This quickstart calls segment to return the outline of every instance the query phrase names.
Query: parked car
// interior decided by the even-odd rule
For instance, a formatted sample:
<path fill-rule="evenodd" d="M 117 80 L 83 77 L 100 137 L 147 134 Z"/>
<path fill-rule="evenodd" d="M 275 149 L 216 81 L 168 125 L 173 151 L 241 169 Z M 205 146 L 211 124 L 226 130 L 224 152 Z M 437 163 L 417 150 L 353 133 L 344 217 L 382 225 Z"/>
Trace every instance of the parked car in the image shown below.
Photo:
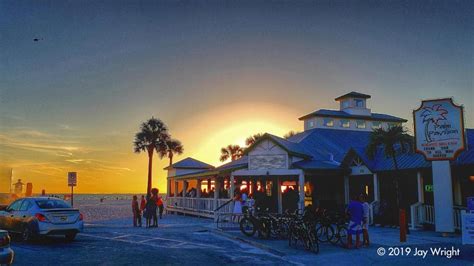
<path fill-rule="evenodd" d="M 83 231 L 83 217 L 79 210 L 73 208 L 65 201 L 57 198 L 43 197 L 29 197 L 15 200 L 10 205 L 0 212 L 0 228 L 8 231 L 12 233 L 20 234 L 23 240 L 27 241 L 38 236 L 55 235 L 64 235 L 66 239 L 71 241 L 75 238 L 77 233 Z"/>
<path fill-rule="evenodd" d="M 11 240 L 9 235 L 7 231 L 4 230 L 0 230 L 0 265 L 9 265 L 13 263 L 14 256 L 14 252 L 13 251 L 10 247 L 10 242 Z"/>

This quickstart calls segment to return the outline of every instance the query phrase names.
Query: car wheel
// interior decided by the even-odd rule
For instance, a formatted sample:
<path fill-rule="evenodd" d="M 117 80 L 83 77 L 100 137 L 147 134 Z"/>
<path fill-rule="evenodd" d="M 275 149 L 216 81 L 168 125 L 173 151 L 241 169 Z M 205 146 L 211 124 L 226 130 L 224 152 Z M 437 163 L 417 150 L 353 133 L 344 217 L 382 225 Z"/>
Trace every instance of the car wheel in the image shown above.
<path fill-rule="evenodd" d="M 26 225 L 23 230 L 21 234 L 21 239 L 26 242 L 31 240 L 32 238 L 32 232 L 29 226 L 27 225 Z"/>
<path fill-rule="evenodd" d="M 66 240 L 69 241 L 73 241 L 75 238 L 77 234 L 78 233 L 69 233 L 65 235 Z"/>

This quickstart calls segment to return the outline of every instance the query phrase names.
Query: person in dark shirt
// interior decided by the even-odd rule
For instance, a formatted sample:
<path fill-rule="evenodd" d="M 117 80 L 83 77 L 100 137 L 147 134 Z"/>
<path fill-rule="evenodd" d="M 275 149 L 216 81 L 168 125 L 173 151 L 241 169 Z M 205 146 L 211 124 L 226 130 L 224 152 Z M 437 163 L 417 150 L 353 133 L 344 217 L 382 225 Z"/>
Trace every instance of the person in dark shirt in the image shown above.
<path fill-rule="evenodd" d="M 362 232 L 363 210 L 363 206 L 361 202 L 359 201 L 357 196 L 355 196 L 351 201 L 348 206 L 347 211 L 350 217 L 350 219 L 348 229 L 347 244 L 347 248 L 352 248 L 352 235 L 356 234 L 356 240 L 355 247 L 357 248 L 361 246 L 360 243 L 360 235 Z"/>
<path fill-rule="evenodd" d="M 132 203 L 133 221 L 133 226 L 135 227 L 140 226 L 140 227 L 142 226 L 141 221 L 141 213 L 138 202 L 137 197 L 135 194 L 133 197 Z"/>

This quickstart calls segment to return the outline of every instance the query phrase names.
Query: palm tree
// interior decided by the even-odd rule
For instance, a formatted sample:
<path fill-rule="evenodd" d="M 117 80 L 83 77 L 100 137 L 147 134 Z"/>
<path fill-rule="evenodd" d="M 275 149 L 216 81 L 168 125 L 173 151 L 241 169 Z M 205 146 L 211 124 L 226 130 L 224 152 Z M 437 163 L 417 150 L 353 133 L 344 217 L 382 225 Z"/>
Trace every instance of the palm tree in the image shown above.
<path fill-rule="evenodd" d="M 286 134 L 284 136 L 285 139 L 288 139 L 294 136 L 295 135 L 299 134 L 301 132 L 294 131 L 292 130 L 290 131 Z"/>
<path fill-rule="evenodd" d="M 431 123 L 437 125 L 440 120 L 447 120 L 446 116 L 448 113 L 447 109 L 441 108 L 443 106 L 439 104 L 437 104 L 430 107 L 429 106 L 422 108 L 425 110 L 421 113 L 421 117 L 423 117 L 423 123 L 425 123 L 425 138 L 427 142 L 432 142 L 432 139 L 430 134 L 429 133 L 429 127 Z"/>
<path fill-rule="evenodd" d="M 238 145 L 229 145 L 226 147 L 221 148 L 221 152 L 220 161 L 223 162 L 230 158 L 232 162 L 242 157 L 243 155 L 243 148 L 242 148 Z"/>
<path fill-rule="evenodd" d="M 179 155 L 183 153 L 184 149 L 183 146 L 179 140 L 172 139 L 168 139 L 165 143 L 164 149 L 160 150 L 160 158 L 168 157 L 169 159 L 169 165 L 171 166 L 173 162 L 173 157 L 175 154 Z"/>
<path fill-rule="evenodd" d="M 248 137 L 245 142 L 247 146 L 250 146 L 254 144 L 257 140 L 263 136 L 263 134 L 262 133 L 258 133 Z"/>
<path fill-rule="evenodd" d="M 412 150 L 413 144 L 413 137 L 407 134 L 407 130 L 400 126 L 393 126 L 386 129 L 382 128 L 376 129 L 371 133 L 369 143 L 367 147 L 366 152 L 370 159 L 374 159 L 376 155 L 379 148 L 383 148 L 384 155 L 388 158 L 389 156 L 393 161 L 395 172 L 396 177 L 395 180 L 396 200 L 398 207 L 400 208 L 400 200 L 399 177 L 399 166 L 397 160 L 397 154 L 402 153 L 406 153 Z"/>
<path fill-rule="evenodd" d="M 168 130 L 165 124 L 160 120 L 153 117 L 152 118 L 142 123 L 140 127 L 140 131 L 136 133 L 134 141 L 134 153 L 148 152 L 148 175 L 147 192 L 147 196 L 149 199 L 152 185 L 152 165 L 154 150 L 159 154 L 161 150 L 166 149 L 166 142 L 169 138 Z"/>

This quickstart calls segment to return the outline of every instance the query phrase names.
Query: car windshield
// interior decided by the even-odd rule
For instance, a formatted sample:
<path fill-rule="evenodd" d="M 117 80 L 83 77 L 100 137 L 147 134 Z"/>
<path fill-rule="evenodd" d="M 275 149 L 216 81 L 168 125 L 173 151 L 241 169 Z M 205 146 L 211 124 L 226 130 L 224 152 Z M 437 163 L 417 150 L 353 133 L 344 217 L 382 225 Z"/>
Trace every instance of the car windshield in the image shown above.
<path fill-rule="evenodd" d="M 42 199 L 40 200 L 36 200 L 36 204 L 42 209 L 47 209 L 66 208 L 71 208 L 71 206 L 66 202 L 61 200 L 51 199 Z"/>

